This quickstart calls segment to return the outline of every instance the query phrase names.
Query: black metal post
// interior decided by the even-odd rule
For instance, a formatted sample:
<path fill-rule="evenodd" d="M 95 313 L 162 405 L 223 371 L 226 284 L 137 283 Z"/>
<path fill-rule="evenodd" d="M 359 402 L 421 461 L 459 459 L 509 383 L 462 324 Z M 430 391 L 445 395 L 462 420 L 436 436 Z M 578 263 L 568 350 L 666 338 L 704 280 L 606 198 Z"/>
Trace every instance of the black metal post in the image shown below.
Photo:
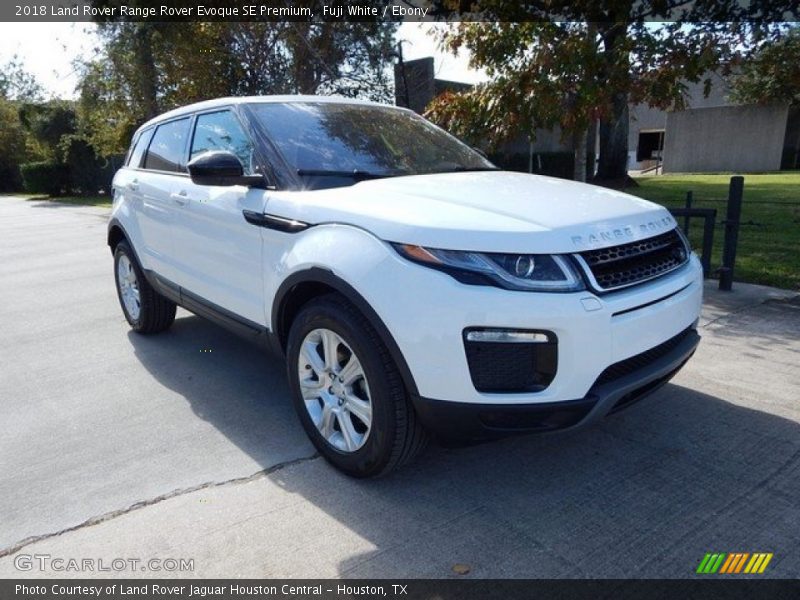
<path fill-rule="evenodd" d="M 711 257 L 713 245 L 714 230 L 716 222 L 716 209 L 710 209 L 704 220 L 704 229 L 701 262 L 703 269 L 704 277 L 710 277 L 711 271 Z"/>
<path fill-rule="evenodd" d="M 693 199 L 693 191 L 688 191 L 686 195 L 685 208 L 689 211 L 691 211 Z M 688 211 L 687 213 L 684 219 L 684 233 L 688 239 L 689 236 L 690 224 L 690 213 Z"/>
<path fill-rule="evenodd" d="M 733 176 L 730 181 L 725 228 L 722 264 L 720 271 L 719 289 L 723 291 L 731 291 L 732 287 L 740 221 L 744 178 L 740 176 Z"/>

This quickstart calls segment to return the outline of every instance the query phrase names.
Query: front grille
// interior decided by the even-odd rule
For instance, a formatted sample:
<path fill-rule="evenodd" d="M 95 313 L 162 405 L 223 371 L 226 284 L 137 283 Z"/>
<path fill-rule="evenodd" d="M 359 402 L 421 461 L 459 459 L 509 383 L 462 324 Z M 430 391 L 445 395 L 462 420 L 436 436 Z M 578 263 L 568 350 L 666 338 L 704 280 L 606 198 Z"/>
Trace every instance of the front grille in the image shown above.
<path fill-rule="evenodd" d="M 673 350 L 694 330 L 691 326 L 680 333 L 664 342 L 646 351 L 613 364 L 604 370 L 594 384 L 599 385 L 612 382 L 646 367 Z"/>
<path fill-rule="evenodd" d="M 543 343 L 513 343 L 465 341 L 465 350 L 472 382 L 477 391 L 487 393 L 514 393 L 537 392 L 544 390 L 554 378 L 557 367 L 557 342 Z"/>
<path fill-rule="evenodd" d="M 677 268 L 687 262 L 689 255 L 686 245 L 675 228 L 669 232 L 644 240 L 616 246 L 582 252 L 580 256 L 588 267 L 600 291 L 609 291 L 643 282 L 665 274 Z"/>

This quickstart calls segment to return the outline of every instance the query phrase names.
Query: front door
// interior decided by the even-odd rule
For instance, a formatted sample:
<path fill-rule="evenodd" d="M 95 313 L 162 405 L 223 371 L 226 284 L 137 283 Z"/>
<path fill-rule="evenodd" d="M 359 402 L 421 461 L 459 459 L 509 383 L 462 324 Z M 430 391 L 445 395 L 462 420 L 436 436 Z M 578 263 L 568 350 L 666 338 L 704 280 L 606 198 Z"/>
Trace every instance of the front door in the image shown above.
<path fill-rule="evenodd" d="M 244 219 L 243 210 L 263 213 L 266 200 L 266 190 L 239 186 L 200 186 L 185 178 L 173 193 L 172 198 L 177 208 L 173 225 L 176 266 L 175 282 L 187 292 L 218 308 L 222 308 L 259 325 L 267 325 L 264 307 L 262 257 L 262 228 L 250 224 Z M 245 174 L 255 174 L 254 146 L 232 110 L 224 109 L 197 115 L 190 148 L 190 159 L 206 151 L 219 150 L 231 151 L 239 157 L 244 167 Z"/>

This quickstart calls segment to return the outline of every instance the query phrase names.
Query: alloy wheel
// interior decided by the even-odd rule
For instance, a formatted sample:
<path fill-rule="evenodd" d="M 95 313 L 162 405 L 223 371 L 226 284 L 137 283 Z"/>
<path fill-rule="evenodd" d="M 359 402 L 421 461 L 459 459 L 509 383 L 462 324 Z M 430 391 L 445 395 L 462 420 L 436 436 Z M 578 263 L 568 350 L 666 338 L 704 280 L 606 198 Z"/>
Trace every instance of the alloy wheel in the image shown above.
<path fill-rule="evenodd" d="M 119 287 L 121 297 L 126 310 L 131 319 L 135 321 L 139 319 L 141 308 L 139 285 L 133 265 L 129 258 L 123 254 L 119 258 L 117 268 L 117 280 Z"/>
<path fill-rule="evenodd" d="M 328 329 L 321 328 L 313 330 L 306 335 L 302 343 L 298 359 L 299 382 L 304 403 L 310 417 L 319 432 L 328 443 L 341 452 L 352 453 L 361 448 L 368 438 L 372 423 L 372 406 L 368 382 L 360 361 L 352 349 L 340 335 Z"/>

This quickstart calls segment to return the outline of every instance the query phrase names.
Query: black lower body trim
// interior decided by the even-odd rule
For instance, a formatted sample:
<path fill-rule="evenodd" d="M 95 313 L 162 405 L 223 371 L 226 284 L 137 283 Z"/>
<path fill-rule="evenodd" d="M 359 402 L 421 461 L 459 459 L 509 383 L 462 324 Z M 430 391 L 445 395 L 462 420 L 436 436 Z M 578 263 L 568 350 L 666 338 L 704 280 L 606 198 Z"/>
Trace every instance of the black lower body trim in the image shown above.
<path fill-rule="evenodd" d="M 570 401 L 532 404 L 484 404 L 444 401 L 418 397 L 413 398 L 414 405 L 423 423 L 430 431 L 447 440 L 480 440 L 501 437 L 516 433 L 561 431 L 586 426 L 596 422 L 609 414 L 626 408 L 654 392 L 669 381 L 691 357 L 699 344 L 700 336 L 692 329 L 682 333 L 679 342 L 651 362 L 612 381 L 595 383 L 584 398 Z"/>
<path fill-rule="evenodd" d="M 280 353 L 278 341 L 268 328 L 243 318 L 187 290 L 151 271 L 144 271 L 148 281 L 159 293 L 187 310 L 245 338 L 265 346 L 269 349 Z"/>

